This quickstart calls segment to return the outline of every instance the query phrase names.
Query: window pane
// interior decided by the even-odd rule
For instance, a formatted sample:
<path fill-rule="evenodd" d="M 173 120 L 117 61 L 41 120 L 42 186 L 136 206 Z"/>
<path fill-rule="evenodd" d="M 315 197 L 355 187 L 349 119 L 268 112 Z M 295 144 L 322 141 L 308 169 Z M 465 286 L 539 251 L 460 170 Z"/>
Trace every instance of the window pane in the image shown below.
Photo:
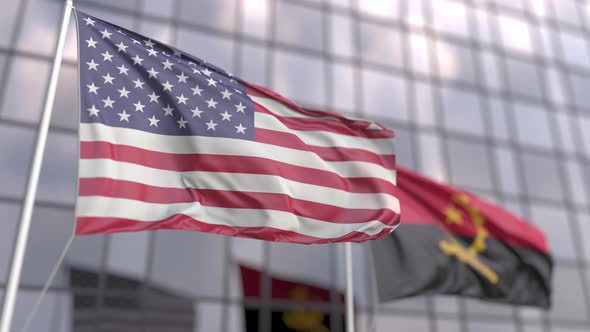
<path fill-rule="evenodd" d="M 157 16 L 170 17 L 173 15 L 174 6 L 175 2 L 174 0 L 143 0 L 141 3 L 141 8 L 142 12 Z"/>
<path fill-rule="evenodd" d="M 484 189 L 492 190 L 492 184 L 490 170 L 490 164 L 488 156 L 488 150 L 486 146 L 478 143 L 448 139 L 449 149 L 449 156 L 451 167 L 451 175 L 452 183 L 461 187 Z"/>
<path fill-rule="evenodd" d="M 425 35 L 416 33 L 411 33 L 408 35 L 409 41 L 410 51 L 411 55 L 409 60 L 411 64 L 413 71 L 423 74 L 427 75 L 431 73 L 431 54 L 433 46 L 429 39 Z"/>
<path fill-rule="evenodd" d="M 351 57 L 354 55 L 353 40 L 353 29 L 351 17 L 347 15 L 339 15 L 335 14 L 330 17 L 331 18 L 330 23 L 331 23 L 330 30 L 331 35 L 330 38 L 331 52 L 338 55 L 347 57 Z"/>
<path fill-rule="evenodd" d="M 120 233 L 111 235 L 109 243 L 109 249 L 106 264 L 106 268 L 109 272 L 122 275 L 136 279 L 142 280 L 146 277 L 147 261 L 147 256 L 150 252 L 148 246 L 154 243 L 149 240 L 156 234 L 151 232 L 133 232 L 129 233 Z"/>
<path fill-rule="evenodd" d="M 495 138 L 500 139 L 506 140 L 510 138 L 510 135 L 508 129 L 508 116 L 506 108 L 505 101 L 501 99 L 497 98 L 488 98 L 489 115 L 491 118 L 492 133 Z"/>
<path fill-rule="evenodd" d="M 236 4 L 236 0 L 202 0 L 198 1 L 190 0 L 181 0 L 180 19 L 187 22 L 194 24 L 221 29 L 228 31 L 233 31 L 235 20 L 234 16 L 236 12 L 235 8 Z"/>
<path fill-rule="evenodd" d="M 60 71 L 57 89 L 52 116 L 52 124 L 60 127 L 77 128 L 78 124 L 79 101 L 75 91 L 79 89 L 77 68 L 74 66 L 63 65 Z"/>
<path fill-rule="evenodd" d="M 501 15 L 498 18 L 498 22 L 500 30 L 502 45 L 507 49 L 527 54 L 532 54 L 534 51 L 532 40 L 527 23 L 521 17 Z"/>
<path fill-rule="evenodd" d="M 17 48 L 21 50 L 36 53 L 34 54 L 52 55 L 55 50 L 58 34 L 58 29 L 61 21 L 63 4 L 59 2 L 47 1 L 32 1 L 27 3 L 23 20 L 17 44 Z"/>
<path fill-rule="evenodd" d="M 443 163 L 441 142 L 438 136 L 427 133 L 421 133 L 419 137 L 420 168 L 422 173 L 427 176 L 440 181 L 446 181 L 446 171 Z"/>
<path fill-rule="evenodd" d="M 464 4 L 456 1 L 442 0 L 431 0 L 434 23 L 434 28 L 440 32 L 454 34 L 466 38 L 470 37 L 467 20 L 467 9 Z"/>
<path fill-rule="evenodd" d="M 557 320 L 571 320 L 588 321 L 586 303 L 584 299 L 584 291 L 580 274 L 577 268 L 565 267 L 557 265 L 554 269 L 553 292 L 553 304 L 550 313 L 550 318 Z"/>
<path fill-rule="evenodd" d="M 516 118 L 517 138 L 520 143 L 549 149 L 553 147 L 553 142 L 551 136 L 551 130 L 549 124 L 548 113 L 544 110 L 530 104 L 517 103 L 512 107 Z"/>
<path fill-rule="evenodd" d="M 588 192 L 586 184 L 590 183 L 590 179 L 588 177 L 588 173 L 583 171 L 583 166 L 581 162 L 577 162 L 572 160 L 565 161 L 566 174 L 568 179 L 570 192 L 570 197 L 574 202 L 579 205 L 586 205 L 590 203 L 589 198 Z"/>
<path fill-rule="evenodd" d="M 578 255 L 586 262 L 590 262 L 590 213 L 576 213 L 576 219 L 577 223 L 579 232 L 579 238 L 582 248 L 582 252 Z"/>
<path fill-rule="evenodd" d="M 396 164 L 402 165 L 408 167 L 415 169 L 416 167 L 416 158 L 414 144 L 414 134 L 409 130 L 402 128 L 396 128 L 393 126 L 389 126 L 389 128 L 394 128 L 396 137 L 395 136 L 396 159 Z"/>
<path fill-rule="evenodd" d="M 408 121 L 408 112 L 406 100 L 406 86 L 404 80 L 398 77 L 385 74 L 377 71 L 365 70 L 363 73 L 363 110 L 366 115 L 389 119 L 404 121 Z"/>
<path fill-rule="evenodd" d="M 433 102 L 433 89 L 432 85 L 418 81 L 414 81 L 415 104 L 416 106 L 416 119 L 418 124 L 426 126 L 434 126 L 437 122 Z"/>
<path fill-rule="evenodd" d="M 8 197 L 22 197 L 25 190 L 27 172 L 32 154 L 34 138 L 35 134 L 33 130 L 26 130 L 8 126 L 0 125 L 0 152 L 1 159 L 0 168 L 0 195 Z"/>
<path fill-rule="evenodd" d="M 194 232 L 166 231 L 168 232 L 157 232 L 153 244 L 155 246 L 152 272 L 150 280 L 168 289 L 181 292 L 187 296 L 210 296 L 221 297 L 224 285 L 223 268 L 226 256 L 225 252 L 224 237 Z"/>
<path fill-rule="evenodd" d="M 582 151 L 582 147 L 575 144 L 573 133 L 573 128 L 571 127 L 572 119 L 571 115 L 561 112 L 559 113 L 554 113 L 553 116 L 559 128 L 559 132 L 561 145 L 561 148 L 569 152 Z"/>
<path fill-rule="evenodd" d="M 241 43 L 241 47 L 240 64 L 239 68 L 240 68 L 239 76 L 248 81 L 256 84 L 267 85 L 267 61 L 268 53 L 266 48 L 245 43 Z"/>
<path fill-rule="evenodd" d="M 479 98 L 475 93 L 465 90 L 447 87 L 443 87 L 441 93 L 442 93 L 445 125 L 447 129 L 478 135 L 483 135 L 484 131 L 482 117 L 482 112 L 480 106 Z"/>
<path fill-rule="evenodd" d="M 257 1 L 241 1 L 242 20 L 241 24 L 242 31 L 245 35 L 267 39 L 269 32 L 270 10 L 270 4 L 269 0 L 259 0 Z"/>
<path fill-rule="evenodd" d="M 77 176 L 77 169 L 78 141 L 76 135 L 65 134 L 61 134 L 50 132 L 48 137 L 46 151 L 39 183 L 38 198 L 42 200 L 56 202 L 73 204 L 76 196 Z"/>
<path fill-rule="evenodd" d="M 581 15 L 578 14 L 582 12 L 581 6 L 574 1 L 570 0 L 560 0 L 558 1 L 554 1 L 554 5 L 556 17 L 559 21 L 572 25 L 581 26 Z"/>
<path fill-rule="evenodd" d="M 564 32 L 560 32 L 560 39 L 566 62 L 571 65 L 575 65 L 579 66 L 590 67 L 590 56 L 588 50 L 588 45 L 584 37 L 580 35 Z"/>
<path fill-rule="evenodd" d="M 49 63 L 44 61 L 39 61 L 26 58 L 14 58 L 9 70 L 5 75 L 9 75 L 6 81 L 7 85 L 5 89 L 1 113 L 3 117 L 11 118 L 33 123 L 38 122 L 46 91 L 49 72 Z"/>
<path fill-rule="evenodd" d="M 547 239 L 552 255 L 558 259 L 566 259 L 573 260 L 577 258 L 578 254 L 574 247 L 570 223 L 571 221 L 566 210 L 562 208 L 532 204 L 531 207 L 531 216 L 532 222 L 543 230 Z"/>
<path fill-rule="evenodd" d="M 436 41 L 436 57 L 438 61 L 438 68 L 440 77 L 447 80 L 456 81 L 461 81 L 471 83 L 475 82 L 474 60 L 472 50 L 469 48 L 448 42 L 440 41 Z"/>
<path fill-rule="evenodd" d="M 364 61 L 378 64 L 399 67 L 403 66 L 402 59 L 401 34 L 398 31 L 391 28 L 379 25 L 362 22 L 360 27 L 361 39 L 361 56 Z"/>
<path fill-rule="evenodd" d="M 562 200 L 563 195 L 560 178 L 559 178 L 557 161 L 556 160 L 546 156 L 523 152 L 522 157 L 524 165 L 524 177 L 526 181 L 528 195 L 542 199 L 557 200 Z"/>
<path fill-rule="evenodd" d="M 16 27 L 17 17 L 17 13 L 19 6 L 25 5 L 23 2 L 13 1 L 10 1 L 3 3 L 2 10 L 0 13 L 0 46 L 5 47 L 9 46 L 12 39 L 13 32 Z M 19 24 L 25 24 L 22 20 Z"/>
<path fill-rule="evenodd" d="M 274 55 L 275 57 L 273 72 L 273 88 L 290 98 L 319 107 L 324 106 L 326 102 L 325 97 L 325 77 L 324 62 L 318 58 L 305 56 L 301 56 L 280 51 L 276 51 Z"/>
<path fill-rule="evenodd" d="M 424 13 L 425 3 L 429 0 L 414 0 L 405 2 L 406 7 L 406 15 L 403 16 L 407 24 L 416 27 L 424 27 L 425 21 L 426 19 Z"/>
<path fill-rule="evenodd" d="M 429 331 L 429 322 L 422 318 L 415 318 L 395 315 L 375 314 L 375 331 L 391 331 L 392 327 L 395 327 L 396 330 L 403 331 Z"/>
<path fill-rule="evenodd" d="M 496 332 L 500 331 L 505 332 L 516 332 L 516 328 L 513 323 L 507 322 L 503 322 L 495 321 L 497 322 L 483 321 L 468 321 L 468 330 L 474 332 Z"/>
<path fill-rule="evenodd" d="M 322 38 L 323 36 L 322 13 L 318 10 L 296 5 L 292 5 L 284 2 L 278 2 L 278 6 L 277 10 L 279 19 L 277 21 L 277 39 L 282 42 L 316 50 L 322 50 L 323 42 Z"/>
<path fill-rule="evenodd" d="M 71 210 L 36 207 L 33 213 L 33 217 L 23 265 L 23 270 L 21 280 L 21 284 L 40 286 L 44 284 L 58 259 L 64 247 L 67 240 L 72 234 L 74 223 L 74 211 Z M 66 282 L 66 275 L 63 270 L 57 276 L 53 285 L 61 287 L 65 286 Z"/>
<path fill-rule="evenodd" d="M 332 278 L 332 258 L 331 251 L 326 246 L 325 250 L 318 250 L 312 246 L 303 246 L 294 244 L 270 242 L 271 251 L 270 253 L 269 274 L 277 276 L 288 276 L 288 279 L 312 284 L 322 288 L 330 288 L 334 286 L 334 282 Z"/>
<path fill-rule="evenodd" d="M 545 68 L 545 72 L 547 83 L 547 87 L 549 90 L 549 98 L 553 103 L 560 104 L 566 104 L 566 100 L 567 101 L 563 86 L 564 83 L 559 72 L 554 68 L 549 66 Z"/>
<path fill-rule="evenodd" d="M 332 95 L 331 106 L 338 110 L 344 110 L 352 113 L 356 107 L 356 91 L 355 69 L 353 66 L 346 64 L 340 64 L 334 63 L 332 66 L 332 83 L 331 87 L 332 91 Z"/>
<path fill-rule="evenodd" d="M 234 42 L 233 40 L 201 33 L 194 30 L 190 30 L 179 28 L 177 35 L 177 44 L 180 49 L 211 63 L 228 71 L 233 71 L 233 58 Z"/>
<path fill-rule="evenodd" d="M 500 146 L 495 149 L 495 156 L 498 169 L 499 173 L 499 188 L 502 192 L 517 195 L 521 193 L 520 183 L 516 174 L 516 164 L 515 164 L 513 151 L 506 147 Z"/>
<path fill-rule="evenodd" d="M 516 94 L 518 94 L 534 98 L 541 98 L 541 94 L 540 79 L 535 68 L 531 63 L 510 58 L 507 58 L 508 76 L 511 90 Z"/>
<path fill-rule="evenodd" d="M 386 1 L 364 0 L 358 0 L 358 7 L 361 13 L 363 13 L 374 16 L 378 16 L 386 18 L 397 18 L 399 14 L 399 1 L 397 0 Z"/>
<path fill-rule="evenodd" d="M 8 276 L 12 252 L 14 247 L 14 241 L 16 240 L 17 224 L 20 213 L 20 206 L 15 204 L 0 203 L 0 215 L 2 215 L 2 219 L 0 222 L 0 227 L 2 230 L 0 234 L 0 283 L 5 283 Z"/>
<path fill-rule="evenodd" d="M 590 118 L 580 116 L 577 122 L 580 130 L 583 141 L 583 145 L 584 145 L 586 150 L 586 154 L 590 156 L 590 130 L 586 129 L 590 127 Z"/>
<path fill-rule="evenodd" d="M 583 111 L 590 112 L 590 93 L 588 93 L 590 86 L 590 78 L 584 77 L 571 72 L 569 74 L 569 78 L 571 81 L 573 92 L 573 102 L 575 106 L 583 110 Z"/>
<path fill-rule="evenodd" d="M 498 64 L 498 58 L 493 52 L 482 51 L 478 54 L 480 54 L 484 75 L 484 79 L 485 87 L 491 90 L 501 90 L 503 84 L 500 75 Z"/>

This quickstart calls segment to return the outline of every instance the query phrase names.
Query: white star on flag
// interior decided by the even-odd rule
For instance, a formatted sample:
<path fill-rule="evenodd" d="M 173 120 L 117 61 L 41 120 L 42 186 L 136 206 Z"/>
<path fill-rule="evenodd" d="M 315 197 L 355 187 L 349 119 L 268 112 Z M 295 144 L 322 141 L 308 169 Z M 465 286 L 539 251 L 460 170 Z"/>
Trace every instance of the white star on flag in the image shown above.
<path fill-rule="evenodd" d="M 207 128 L 207 130 L 211 130 L 215 131 L 217 129 L 215 128 L 218 124 L 213 122 L 211 119 L 207 124 L 206 122 Z"/>
<path fill-rule="evenodd" d="M 160 120 L 159 120 L 154 116 L 156 115 L 152 115 L 152 116 L 153 117 L 149 118 L 148 119 L 150 123 L 149 126 L 153 126 L 158 127 L 158 122 L 160 122 Z"/>
<path fill-rule="evenodd" d="M 120 121 L 124 121 L 129 122 L 129 117 L 132 115 L 125 112 L 127 111 L 123 110 L 124 111 L 120 113 L 116 113 L 120 116 Z"/>

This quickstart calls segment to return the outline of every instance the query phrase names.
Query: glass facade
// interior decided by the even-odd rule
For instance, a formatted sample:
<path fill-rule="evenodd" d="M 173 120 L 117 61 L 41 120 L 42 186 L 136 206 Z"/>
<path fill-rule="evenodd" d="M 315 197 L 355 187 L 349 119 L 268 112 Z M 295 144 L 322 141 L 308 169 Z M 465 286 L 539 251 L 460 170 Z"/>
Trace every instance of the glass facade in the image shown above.
<path fill-rule="evenodd" d="M 590 324 L 590 8 L 584 0 L 102 0 L 78 0 L 75 5 L 82 10 L 197 55 L 252 82 L 269 87 L 306 106 L 373 118 L 396 130 L 399 163 L 487 198 L 532 221 L 545 231 L 555 258 L 553 308 L 548 312 L 446 296 L 427 296 L 380 304 L 376 300 L 368 244 L 353 244 L 358 331 L 526 331 L 561 332 L 588 331 Z M 269 313 L 276 307 L 293 307 L 295 303 L 243 298 L 238 263 L 254 266 L 269 276 L 278 275 L 327 288 L 339 295 L 344 286 L 343 245 L 300 246 L 194 233 L 165 231 L 76 238 L 32 325 L 31 331 L 73 331 L 73 295 L 84 294 L 96 300 L 86 304 L 103 311 L 108 305 L 103 299 L 126 291 L 106 284 L 111 273 L 135 280 L 146 296 L 152 284 L 193 301 L 195 331 L 244 331 L 244 306 L 261 311 L 260 332 L 270 332 Z M 0 275 L 0 288 L 5 285 L 28 169 L 48 78 L 63 2 L 55 0 L 3 1 L 0 23 Z M 77 69 L 75 29 L 71 23 L 52 121 L 17 306 L 14 330 L 19 329 L 71 233 L 76 185 L 77 141 Z M 97 280 L 69 282 L 71 266 L 97 272 Z M 343 307 L 336 294 L 327 309 L 337 329 Z M 91 331 L 108 331 L 108 322 L 87 329 Z M 268 288 L 268 276 L 261 286 Z"/>

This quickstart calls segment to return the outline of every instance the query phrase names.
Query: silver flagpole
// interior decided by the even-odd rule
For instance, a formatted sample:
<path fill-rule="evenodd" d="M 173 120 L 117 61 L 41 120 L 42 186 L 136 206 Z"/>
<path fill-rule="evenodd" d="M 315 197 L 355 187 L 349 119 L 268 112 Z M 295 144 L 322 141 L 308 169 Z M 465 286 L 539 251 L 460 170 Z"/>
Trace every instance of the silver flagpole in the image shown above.
<path fill-rule="evenodd" d="M 354 294 L 353 283 L 352 260 L 352 246 L 350 242 L 345 242 L 345 258 L 346 280 L 346 332 L 355 332 L 354 305 Z"/>
<path fill-rule="evenodd" d="M 28 237 L 33 209 L 37 191 L 38 184 L 50 123 L 58 80 L 59 73 L 62 61 L 62 57 L 69 23 L 73 6 L 73 0 L 66 0 L 65 5 L 62 23 L 52 68 L 49 85 L 46 94 L 45 103 L 37 136 L 36 145 L 29 173 L 26 193 L 22 209 L 18 233 L 11 263 L 10 272 L 4 296 L 0 326 L 0 332 L 10 332 L 12 323 L 16 299 Z"/>

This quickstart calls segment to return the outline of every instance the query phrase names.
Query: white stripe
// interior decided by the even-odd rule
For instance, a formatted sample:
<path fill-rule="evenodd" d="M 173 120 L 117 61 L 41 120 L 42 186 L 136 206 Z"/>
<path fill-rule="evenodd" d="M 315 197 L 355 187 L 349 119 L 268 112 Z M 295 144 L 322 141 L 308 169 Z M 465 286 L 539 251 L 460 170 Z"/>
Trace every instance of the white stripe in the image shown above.
<path fill-rule="evenodd" d="M 342 147 L 355 148 L 370 151 L 380 155 L 395 154 L 394 142 L 394 138 L 368 138 L 346 135 L 325 131 L 303 131 L 290 129 L 273 116 L 265 113 L 256 113 L 255 118 L 255 126 L 258 128 L 277 130 L 292 133 L 300 137 L 306 144 L 327 147 Z M 288 117 L 301 117 L 315 119 L 323 119 L 321 118 L 308 116 L 289 108 L 277 101 L 270 99 L 250 96 L 253 100 L 279 116 Z M 333 119 L 337 118 L 329 117 Z"/>
<path fill-rule="evenodd" d="M 388 194 L 374 193 L 351 193 L 336 189 L 302 183 L 270 175 L 243 174 L 235 173 L 209 172 L 179 172 L 155 169 L 140 165 L 106 159 L 81 159 L 79 170 L 80 178 L 91 178 L 102 177 L 141 183 L 152 186 L 172 188 L 187 188 L 240 191 L 285 194 L 294 198 L 351 209 L 378 209 L 387 208 L 399 214 L 400 209 L 398 199 Z"/>
<path fill-rule="evenodd" d="M 78 197 L 78 217 L 100 217 L 132 219 L 147 222 L 162 220 L 176 214 L 184 214 L 204 223 L 234 227 L 270 227 L 299 233 L 304 235 L 327 239 L 340 237 L 355 231 L 363 232 L 373 236 L 385 228 L 392 229 L 379 221 L 371 221 L 355 224 L 337 224 L 298 216 L 287 212 L 257 209 L 237 209 L 203 206 L 198 203 L 156 204 L 126 199 L 95 196 Z"/>
<path fill-rule="evenodd" d="M 339 134 L 327 131 L 310 131 L 294 130 L 289 128 L 273 115 L 262 113 L 256 113 L 255 124 L 256 128 L 266 129 L 284 132 L 296 135 L 305 143 L 312 146 L 329 147 L 342 147 L 358 149 L 369 151 L 381 155 L 394 154 L 395 150 L 393 138 L 381 139 L 372 139 Z"/>
<path fill-rule="evenodd" d="M 132 129 L 111 127 L 97 123 L 80 123 L 80 141 L 104 141 L 112 143 L 134 146 L 149 150 L 168 153 L 184 153 L 258 157 L 286 163 L 294 165 L 328 171 L 339 175 L 344 178 L 353 177 L 370 177 L 379 178 L 395 184 L 395 171 L 386 169 L 378 165 L 361 161 L 329 162 L 323 160 L 311 152 L 285 148 L 269 144 L 264 144 L 256 142 L 229 138 L 209 137 L 200 136 L 195 137 L 160 135 Z"/>

